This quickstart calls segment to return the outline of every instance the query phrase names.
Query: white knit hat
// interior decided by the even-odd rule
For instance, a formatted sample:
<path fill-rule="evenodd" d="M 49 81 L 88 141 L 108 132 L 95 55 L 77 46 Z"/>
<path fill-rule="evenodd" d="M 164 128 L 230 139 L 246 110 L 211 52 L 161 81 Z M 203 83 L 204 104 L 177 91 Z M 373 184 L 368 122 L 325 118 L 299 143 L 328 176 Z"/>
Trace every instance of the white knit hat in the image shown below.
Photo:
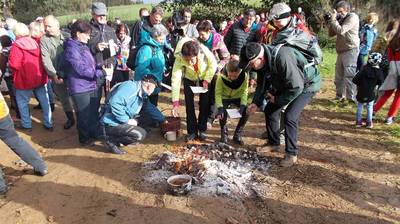
<path fill-rule="evenodd" d="M 285 18 L 290 16 L 291 9 L 287 4 L 282 2 L 283 3 L 278 3 L 274 4 L 269 13 L 269 18 L 270 20 L 275 19 L 280 19 Z"/>

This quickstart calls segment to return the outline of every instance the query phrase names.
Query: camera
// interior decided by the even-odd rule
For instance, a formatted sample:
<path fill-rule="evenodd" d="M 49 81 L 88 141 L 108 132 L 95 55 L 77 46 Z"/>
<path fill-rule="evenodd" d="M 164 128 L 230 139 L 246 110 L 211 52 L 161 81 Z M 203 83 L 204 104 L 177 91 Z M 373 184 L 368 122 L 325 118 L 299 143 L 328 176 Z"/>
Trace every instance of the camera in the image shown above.
<path fill-rule="evenodd" d="M 325 22 L 328 22 L 332 20 L 332 16 L 330 12 L 325 12 L 323 16 Z M 340 20 L 342 19 L 342 16 L 339 14 L 337 14 L 335 19 L 339 21 Z"/>
<path fill-rule="evenodd" d="M 332 16 L 330 12 L 325 12 L 323 16 L 325 22 L 327 22 L 331 20 L 332 18 Z"/>

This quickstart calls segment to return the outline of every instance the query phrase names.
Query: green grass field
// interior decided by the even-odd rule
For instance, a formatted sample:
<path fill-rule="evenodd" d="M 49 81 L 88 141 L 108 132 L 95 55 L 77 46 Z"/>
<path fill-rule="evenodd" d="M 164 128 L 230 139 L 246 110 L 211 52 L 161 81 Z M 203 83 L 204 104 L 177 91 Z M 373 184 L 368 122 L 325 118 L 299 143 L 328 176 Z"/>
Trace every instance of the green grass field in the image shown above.
<path fill-rule="evenodd" d="M 109 7 L 109 11 L 108 18 L 110 20 L 115 20 L 113 19 L 117 17 L 119 18 L 125 23 L 131 24 L 139 18 L 138 13 L 139 15 L 139 9 L 143 7 L 145 7 L 149 9 L 151 9 L 151 5 L 147 4 L 137 4 L 133 5 L 128 5 Z M 76 14 L 61 16 L 58 17 L 59 20 L 61 25 L 65 25 L 67 24 L 74 19 L 83 19 L 88 20 L 92 17 L 89 11 L 86 13 Z"/>

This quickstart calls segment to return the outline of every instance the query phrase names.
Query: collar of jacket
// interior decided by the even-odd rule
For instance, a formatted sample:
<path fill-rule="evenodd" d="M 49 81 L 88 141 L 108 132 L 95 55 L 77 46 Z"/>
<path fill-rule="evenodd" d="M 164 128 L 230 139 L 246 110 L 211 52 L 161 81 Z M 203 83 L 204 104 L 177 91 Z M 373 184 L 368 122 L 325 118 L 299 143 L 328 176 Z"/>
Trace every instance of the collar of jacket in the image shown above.
<path fill-rule="evenodd" d="M 226 72 L 225 70 L 224 73 L 221 78 L 222 78 L 223 83 L 227 86 L 232 89 L 236 89 L 240 88 L 243 83 L 245 79 L 245 72 L 243 71 L 241 72 L 236 80 L 232 80 L 227 77 Z"/>

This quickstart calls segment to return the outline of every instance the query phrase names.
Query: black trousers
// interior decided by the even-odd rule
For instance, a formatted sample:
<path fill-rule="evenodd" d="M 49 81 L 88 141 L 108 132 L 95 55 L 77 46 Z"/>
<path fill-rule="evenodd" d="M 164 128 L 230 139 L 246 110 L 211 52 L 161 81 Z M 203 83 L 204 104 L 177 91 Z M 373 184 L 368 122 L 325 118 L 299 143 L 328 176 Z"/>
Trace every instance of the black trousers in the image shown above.
<path fill-rule="evenodd" d="M 119 125 L 114 127 L 110 126 L 104 126 L 107 137 L 107 141 L 109 141 L 114 144 L 120 144 L 127 145 L 132 144 L 145 139 L 147 132 L 142 128 L 138 126 L 134 126 L 127 124 L 121 124 Z"/>
<path fill-rule="evenodd" d="M 185 102 L 187 121 L 187 132 L 189 135 L 194 134 L 198 134 L 198 132 L 205 132 L 207 129 L 207 119 L 209 115 L 210 111 L 209 98 L 209 92 L 199 94 L 199 115 L 197 120 L 195 110 L 194 99 L 194 95 L 190 87 L 192 86 L 196 86 L 196 82 L 185 78 L 183 79 L 184 89 Z M 202 81 L 199 82 L 202 83 Z"/>
<path fill-rule="evenodd" d="M 72 95 L 72 99 L 75 105 L 77 117 L 77 128 L 80 142 L 83 143 L 88 140 L 92 138 L 96 138 L 100 132 L 98 129 L 99 111 L 100 102 L 101 94 L 101 89 L 96 89 L 91 91 L 83 93 L 79 93 L 74 95 Z"/>
<path fill-rule="evenodd" d="M 240 107 L 240 103 L 241 99 L 237 98 L 235 99 L 223 99 L 222 101 L 224 110 L 224 114 L 223 119 L 220 120 L 220 125 L 221 129 L 223 129 L 227 122 L 228 115 L 226 111 L 226 109 L 228 109 L 230 105 L 235 105 L 236 107 Z M 244 128 L 245 124 L 246 124 L 249 117 L 248 113 L 247 115 L 247 111 L 246 109 L 243 113 L 241 118 L 240 118 L 236 127 L 235 134 L 239 131 Z"/>
<path fill-rule="evenodd" d="M 298 132 L 298 124 L 301 113 L 306 105 L 311 101 L 315 93 L 302 93 L 295 99 L 289 103 L 284 113 L 285 140 L 285 150 L 287 154 L 294 155 L 298 154 L 297 140 Z M 280 145 L 280 125 L 281 111 L 284 106 L 280 106 L 272 103 L 268 103 L 264 111 L 266 116 L 267 122 L 268 143 L 274 145 Z"/>

